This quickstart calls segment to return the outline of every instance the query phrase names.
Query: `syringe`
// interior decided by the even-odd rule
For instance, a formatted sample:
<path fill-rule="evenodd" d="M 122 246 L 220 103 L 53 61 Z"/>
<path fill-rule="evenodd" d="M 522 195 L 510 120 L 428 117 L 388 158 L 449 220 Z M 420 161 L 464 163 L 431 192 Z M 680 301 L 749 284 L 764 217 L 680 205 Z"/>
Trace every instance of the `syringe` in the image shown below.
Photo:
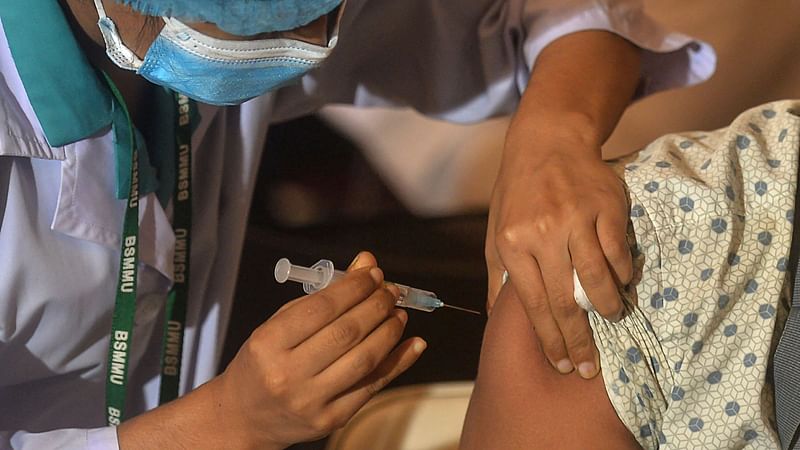
<path fill-rule="evenodd" d="M 287 258 L 282 258 L 276 264 L 274 273 L 276 281 L 283 283 L 288 280 L 302 283 L 305 293 L 310 294 L 326 287 L 331 282 L 344 276 L 345 272 L 335 269 L 333 264 L 330 260 L 322 259 L 309 268 L 292 264 Z M 423 290 L 395 283 L 389 283 L 396 286 L 400 292 L 399 300 L 396 302 L 396 306 L 430 312 L 438 308 L 445 307 L 480 315 L 478 311 L 467 309 L 446 304 L 436 297 L 433 292 Z"/>

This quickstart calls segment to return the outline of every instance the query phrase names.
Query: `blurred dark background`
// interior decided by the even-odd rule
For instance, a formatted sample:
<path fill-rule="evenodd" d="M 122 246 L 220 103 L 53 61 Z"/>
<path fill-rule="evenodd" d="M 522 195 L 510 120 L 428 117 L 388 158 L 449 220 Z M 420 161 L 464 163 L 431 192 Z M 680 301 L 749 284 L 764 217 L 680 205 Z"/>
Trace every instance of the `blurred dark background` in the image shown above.
<path fill-rule="evenodd" d="M 269 317 L 284 303 L 303 294 L 301 286 L 295 283 L 279 284 L 273 278 L 273 266 L 280 257 L 287 257 L 294 263 L 308 266 L 322 258 L 331 259 L 338 268 L 346 268 L 359 250 L 374 252 L 387 279 L 434 292 L 447 303 L 484 311 L 486 280 L 483 252 L 486 214 L 436 218 L 414 217 L 391 193 L 363 156 L 358 148 L 313 115 L 271 127 L 253 202 L 237 288 L 237 293 L 221 364 L 223 369 L 254 329 Z M 476 373 L 482 333 L 486 317 L 441 308 L 433 313 L 410 311 L 406 336 L 422 336 L 428 343 L 428 348 L 416 365 L 391 384 L 388 388 L 417 383 L 473 379 Z M 292 446 L 291 450 L 318 450 L 324 447 L 325 440 Z"/>

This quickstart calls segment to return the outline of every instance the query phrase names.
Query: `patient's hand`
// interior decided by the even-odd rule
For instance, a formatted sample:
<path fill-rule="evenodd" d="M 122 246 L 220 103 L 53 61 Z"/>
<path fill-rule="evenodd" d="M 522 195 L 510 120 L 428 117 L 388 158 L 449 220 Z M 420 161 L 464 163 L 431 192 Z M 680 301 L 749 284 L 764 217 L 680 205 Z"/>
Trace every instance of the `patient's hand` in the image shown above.
<path fill-rule="evenodd" d="M 601 146 L 611 133 L 639 83 L 642 52 L 628 41 L 612 33 L 596 30 L 567 34 L 552 42 L 538 55 L 531 76 L 508 131 L 500 169 L 492 198 L 486 244 L 489 287 L 487 307 L 491 308 L 500 286 L 503 270 L 508 271 L 512 285 L 521 298 L 548 360 L 564 374 L 576 368 L 586 379 L 597 375 L 597 357 L 586 316 L 574 303 L 572 276 L 574 268 L 591 301 L 600 314 L 612 321 L 624 311 L 616 287 L 627 284 L 631 275 L 631 256 L 626 243 L 627 206 L 622 185 L 613 172 L 601 160 Z"/>
<path fill-rule="evenodd" d="M 499 273 L 504 266 L 510 275 L 510 283 L 523 301 L 525 312 L 534 328 L 545 355 L 554 367 L 565 374 L 575 369 L 586 379 L 595 376 L 598 370 L 597 355 L 586 315 L 575 302 L 573 295 L 573 266 L 587 295 L 598 312 L 609 320 L 619 319 L 624 310 L 618 291 L 618 285 L 628 284 L 632 273 L 631 257 L 626 238 L 628 216 L 627 197 L 622 183 L 613 170 L 597 157 L 572 155 L 540 148 L 522 164 L 503 168 L 495 190 L 487 235 L 487 262 L 490 271 L 489 308 L 500 282 Z M 560 146 L 579 146 L 583 144 L 559 137 L 549 144 L 547 138 L 537 139 L 537 147 Z M 514 145 L 514 136 L 510 130 L 507 146 Z"/>

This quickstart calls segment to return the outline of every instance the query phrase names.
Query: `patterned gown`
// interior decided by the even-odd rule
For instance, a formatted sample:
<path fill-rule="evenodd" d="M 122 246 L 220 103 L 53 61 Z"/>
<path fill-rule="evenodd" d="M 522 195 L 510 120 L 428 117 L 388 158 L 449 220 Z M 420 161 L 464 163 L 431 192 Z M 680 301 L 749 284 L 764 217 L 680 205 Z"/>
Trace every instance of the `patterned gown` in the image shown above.
<path fill-rule="evenodd" d="M 787 264 L 792 235 L 800 127 L 800 101 L 781 101 L 754 108 L 740 115 L 729 127 L 711 132 L 696 132 L 667 135 L 655 141 L 624 167 L 623 176 L 629 190 L 633 246 L 637 275 L 626 295 L 629 312 L 619 323 L 611 323 L 590 312 L 590 321 L 601 356 L 602 373 L 608 394 L 619 416 L 645 449 L 779 449 L 774 419 L 773 389 L 771 382 L 772 356 L 790 303 Z"/>

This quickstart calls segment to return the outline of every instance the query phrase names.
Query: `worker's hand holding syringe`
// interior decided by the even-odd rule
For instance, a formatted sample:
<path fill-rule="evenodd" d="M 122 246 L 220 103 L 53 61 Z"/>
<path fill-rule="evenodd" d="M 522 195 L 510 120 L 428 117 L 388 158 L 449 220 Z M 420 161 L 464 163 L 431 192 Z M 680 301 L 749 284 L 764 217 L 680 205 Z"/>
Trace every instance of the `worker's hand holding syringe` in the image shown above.
<path fill-rule="evenodd" d="M 241 351 L 237 358 L 244 356 L 247 360 L 234 368 L 238 375 L 259 382 L 268 381 L 265 392 L 259 397 L 254 390 L 232 387 L 252 407 L 246 408 L 250 428 L 269 430 L 271 440 L 288 444 L 322 437 L 345 423 L 373 395 L 415 362 L 427 344 L 420 338 L 411 338 L 398 345 L 407 321 L 407 313 L 393 307 L 400 294 L 397 288 L 384 286 L 383 274 L 371 253 L 361 252 L 344 275 L 324 289 L 293 301 L 283 307 L 250 337 L 249 351 Z M 296 417 L 294 426 L 286 426 L 287 416 Z M 271 426 L 265 426 L 270 420 L 277 419 Z M 230 366 L 226 373 L 235 370 Z"/>
<path fill-rule="evenodd" d="M 118 431 L 127 448 L 154 448 L 152 429 L 163 428 L 164 423 L 175 424 L 177 416 L 180 429 L 193 430 L 187 448 L 236 448 L 283 449 L 294 443 L 318 439 L 344 424 L 375 394 L 414 363 L 426 347 L 426 342 L 417 336 L 400 342 L 408 317 L 406 311 L 394 307 L 400 296 L 398 287 L 384 284 L 383 274 L 372 255 L 365 252 L 360 254 L 343 276 L 322 290 L 291 301 L 253 332 L 223 374 L 183 397 L 123 423 Z"/>

